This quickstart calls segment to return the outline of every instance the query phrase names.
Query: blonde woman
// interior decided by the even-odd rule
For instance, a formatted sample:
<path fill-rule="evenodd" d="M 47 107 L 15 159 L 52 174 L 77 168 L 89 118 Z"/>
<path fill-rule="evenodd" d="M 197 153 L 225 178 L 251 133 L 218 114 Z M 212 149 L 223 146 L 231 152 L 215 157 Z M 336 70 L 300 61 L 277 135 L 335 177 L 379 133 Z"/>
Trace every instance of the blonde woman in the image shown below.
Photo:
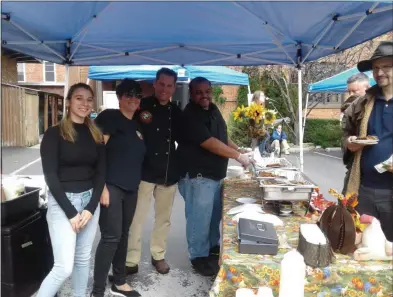
<path fill-rule="evenodd" d="M 51 127 L 45 132 L 41 146 L 41 155 L 43 170 L 46 182 L 49 188 L 47 219 L 54 257 L 54 266 L 41 285 L 37 297 L 54 297 L 66 279 L 72 275 L 73 297 L 85 297 L 88 282 L 90 261 L 92 246 L 96 233 L 100 209 L 98 205 L 105 181 L 105 148 L 102 143 L 103 137 L 100 131 L 89 118 L 94 102 L 93 90 L 86 84 L 80 83 L 72 86 L 69 90 L 66 100 L 68 110 L 65 117 L 58 126 Z"/>
<path fill-rule="evenodd" d="M 264 106 L 265 104 L 266 97 L 263 91 L 255 91 L 253 95 L 252 100 L 251 99 L 252 103 L 254 103 L 259 104 Z"/>

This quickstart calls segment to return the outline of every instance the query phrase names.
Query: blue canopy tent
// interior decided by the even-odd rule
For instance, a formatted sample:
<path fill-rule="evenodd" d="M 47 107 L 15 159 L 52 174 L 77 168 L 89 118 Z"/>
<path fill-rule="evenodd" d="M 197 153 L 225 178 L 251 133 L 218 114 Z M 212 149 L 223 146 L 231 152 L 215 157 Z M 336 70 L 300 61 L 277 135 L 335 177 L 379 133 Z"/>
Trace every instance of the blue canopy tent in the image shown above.
<path fill-rule="evenodd" d="M 347 91 L 347 79 L 354 75 L 359 73 L 356 66 L 352 68 L 344 71 L 331 77 L 325 79 L 314 83 L 313 84 L 309 84 L 308 88 L 308 92 L 311 93 L 327 92 L 332 93 L 343 93 Z M 375 81 L 372 74 L 371 70 L 368 72 L 364 73 L 369 76 L 370 86 L 375 85 Z"/>
<path fill-rule="evenodd" d="M 299 103 L 299 127 L 302 123 L 302 90 L 301 85 L 303 64 L 341 51 L 393 30 L 392 3 L 380 2 L 297 2 L 293 1 L 283 2 L 276 1 L 268 2 L 247 1 L 185 2 L 117 2 L 113 1 L 87 2 L 83 1 L 41 2 L 28 1 L 24 2 L 2 1 L 2 46 L 37 58 L 60 64 L 71 65 L 143 65 L 147 64 L 198 65 L 292 65 L 298 67 Z M 301 168 L 303 163 L 302 148 L 303 136 L 300 128 L 299 135 Z"/>
<path fill-rule="evenodd" d="M 130 66 L 90 66 L 88 76 L 89 79 L 104 81 L 107 80 L 121 80 L 125 78 L 129 78 L 139 80 L 153 81 L 155 79 L 156 73 L 161 67 L 167 67 L 178 73 L 178 82 L 187 82 L 196 77 L 201 76 L 210 80 L 214 85 L 240 85 L 249 86 L 249 79 L 247 74 L 239 72 L 223 66 L 186 66 L 182 67 L 177 65 L 148 65 L 134 66 Z"/>

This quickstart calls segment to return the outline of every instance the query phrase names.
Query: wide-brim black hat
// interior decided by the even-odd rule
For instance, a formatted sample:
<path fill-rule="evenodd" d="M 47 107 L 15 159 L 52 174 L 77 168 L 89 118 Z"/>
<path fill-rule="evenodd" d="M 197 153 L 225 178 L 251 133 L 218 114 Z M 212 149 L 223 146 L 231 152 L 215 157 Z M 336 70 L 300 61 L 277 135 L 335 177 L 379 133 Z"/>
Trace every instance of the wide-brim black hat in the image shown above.
<path fill-rule="evenodd" d="M 379 44 L 379 45 L 375 51 L 370 59 L 361 61 L 357 64 L 357 67 L 360 72 L 364 72 L 369 71 L 372 69 L 372 62 L 378 59 L 386 57 L 393 57 L 393 42 L 389 41 L 384 41 Z"/>

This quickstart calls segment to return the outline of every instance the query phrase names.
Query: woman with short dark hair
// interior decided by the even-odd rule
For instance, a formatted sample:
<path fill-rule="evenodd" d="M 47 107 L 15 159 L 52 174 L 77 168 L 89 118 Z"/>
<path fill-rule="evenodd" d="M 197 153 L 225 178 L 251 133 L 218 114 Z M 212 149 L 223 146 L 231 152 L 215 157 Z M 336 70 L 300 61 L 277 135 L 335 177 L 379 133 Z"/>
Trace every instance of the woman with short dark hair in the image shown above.
<path fill-rule="evenodd" d="M 126 273 L 125 269 L 129 228 L 132 222 L 136 206 L 138 189 L 141 178 L 141 171 L 146 149 L 139 126 L 134 118 L 134 114 L 139 108 L 142 95 L 141 87 L 136 81 L 125 79 L 117 86 L 116 92 L 119 102 L 119 109 L 107 109 L 101 112 L 96 119 L 96 123 L 103 130 L 107 158 L 106 183 L 101 198 L 101 214 L 99 223 L 101 232 L 101 239 L 97 248 L 95 262 L 93 291 L 91 296 L 98 297 L 104 297 L 107 279 L 111 264 L 113 272 L 111 294 L 118 296 L 140 296 L 140 294 L 131 288 L 126 282 Z"/>

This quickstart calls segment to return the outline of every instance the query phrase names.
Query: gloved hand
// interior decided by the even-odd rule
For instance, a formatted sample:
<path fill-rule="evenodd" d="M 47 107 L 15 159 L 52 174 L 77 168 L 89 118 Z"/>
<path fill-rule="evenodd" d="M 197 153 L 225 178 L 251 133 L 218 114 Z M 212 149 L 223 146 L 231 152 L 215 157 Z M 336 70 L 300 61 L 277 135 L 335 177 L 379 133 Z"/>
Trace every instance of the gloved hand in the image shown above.
<path fill-rule="evenodd" d="M 239 154 L 238 158 L 236 160 L 245 168 L 246 168 L 250 165 L 251 165 L 253 161 L 248 154 Z"/>
<path fill-rule="evenodd" d="M 248 153 L 252 151 L 251 148 L 240 147 L 239 149 L 238 147 L 238 152 L 240 152 L 242 154 Z"/>

